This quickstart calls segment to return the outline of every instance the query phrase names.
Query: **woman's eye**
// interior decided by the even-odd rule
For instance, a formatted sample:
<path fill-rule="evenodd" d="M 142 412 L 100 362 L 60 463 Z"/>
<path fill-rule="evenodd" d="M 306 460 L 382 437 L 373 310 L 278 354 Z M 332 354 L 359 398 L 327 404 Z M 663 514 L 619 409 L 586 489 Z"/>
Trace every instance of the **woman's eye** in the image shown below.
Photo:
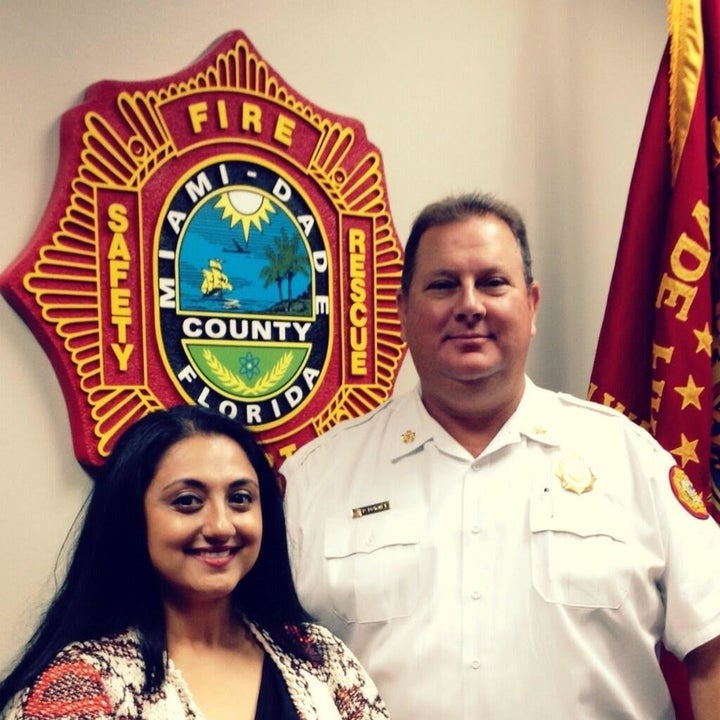
<path fill-rule="evenodd" d="M 252 503 L 253 497 L 251 493 L 247 491 L 239 491 L 231 494 L 229 498 L 230 504 L 237 506 L 246 507 Z"/>
<path fill-rule="evenodd" d="M 189 494 L 178 495 L 172 502 L 171 505 L 175 508 L 181 511 L 186 512 L 192 511 L 198 509 L 202 504 L 201 499 L 195 495 Z"/>

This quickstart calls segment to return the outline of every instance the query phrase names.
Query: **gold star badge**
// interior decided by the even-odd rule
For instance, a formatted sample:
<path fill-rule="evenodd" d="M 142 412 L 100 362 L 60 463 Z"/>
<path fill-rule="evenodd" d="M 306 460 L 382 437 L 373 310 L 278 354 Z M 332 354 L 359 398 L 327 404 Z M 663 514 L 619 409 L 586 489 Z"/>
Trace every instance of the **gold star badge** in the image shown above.
<path fill-rule="evenodd" d="M 407 430 L 401 434 L 401 438 L 403 443 L 407 444 L 413 442 L 415 438 L 415 432 L 412 430 Z"/>
<path fill-rule="evenodd" d="M 589 466 L 585 460 L 577 455 L 570 455 L 560 460 L 555 476 L 559 478 L 562 488 L 579 495 L 588 492 L 592 490 L 596 479 Z"/>

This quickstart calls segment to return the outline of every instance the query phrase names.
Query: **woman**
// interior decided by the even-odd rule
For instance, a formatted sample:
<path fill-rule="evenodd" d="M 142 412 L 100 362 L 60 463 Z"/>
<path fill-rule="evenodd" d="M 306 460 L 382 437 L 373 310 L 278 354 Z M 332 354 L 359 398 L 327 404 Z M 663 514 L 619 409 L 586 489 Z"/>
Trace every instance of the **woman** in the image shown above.
<path fill-rule="evenodd" d="M 345 646 L 327 630 L 310 623 L 296 596 L 289 564 L 281 497 L 274 473 L 249 430 L 218 413 L 185 405 L 148 414 L 120 438 L 95 484 L 66 578 L 18 663 L 0 685 L 0 707 L 9 719 L 54 718 L 203 718 L 207 720 L 269 718 L 388 718 L 375 686 Z"/>

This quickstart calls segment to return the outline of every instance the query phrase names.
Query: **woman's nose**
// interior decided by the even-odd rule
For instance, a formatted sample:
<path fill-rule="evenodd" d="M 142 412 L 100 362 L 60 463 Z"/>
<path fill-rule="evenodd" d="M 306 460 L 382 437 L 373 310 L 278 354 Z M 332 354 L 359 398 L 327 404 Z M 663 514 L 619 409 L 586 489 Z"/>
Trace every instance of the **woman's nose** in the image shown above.
<path fill-rule="evenodd" d="M 230 517 L 229 509 L 224 505 L 211 505 L 207 510 L 207 514 L 203 528 L 203 534 L 209 538 L 229 538 L 234 532 L 234 526 Z"/>

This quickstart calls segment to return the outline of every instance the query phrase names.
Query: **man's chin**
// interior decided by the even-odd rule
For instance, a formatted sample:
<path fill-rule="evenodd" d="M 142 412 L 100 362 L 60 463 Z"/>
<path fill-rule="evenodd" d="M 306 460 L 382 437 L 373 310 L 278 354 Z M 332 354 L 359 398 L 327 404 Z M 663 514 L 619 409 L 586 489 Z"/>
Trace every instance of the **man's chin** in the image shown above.
<path fill-rule="evenodd" d="M 470 384 L 477 383 L 482 383 L 492 379 L 499 374 L 500 368 L 494 365 L 493 366 L 473 364 L 475 365 L 456 367 L 447 375 L 458 382 Z"/>

